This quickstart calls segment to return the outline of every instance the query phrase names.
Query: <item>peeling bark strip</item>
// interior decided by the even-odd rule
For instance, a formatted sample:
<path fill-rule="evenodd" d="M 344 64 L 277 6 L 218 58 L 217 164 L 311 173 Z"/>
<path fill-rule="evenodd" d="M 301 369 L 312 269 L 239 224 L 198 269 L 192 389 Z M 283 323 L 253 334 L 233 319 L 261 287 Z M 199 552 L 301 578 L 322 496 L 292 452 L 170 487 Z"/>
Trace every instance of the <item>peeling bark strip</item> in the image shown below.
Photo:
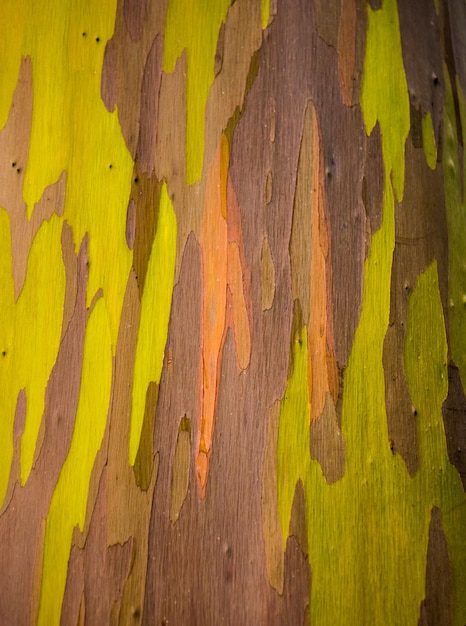
<path fill-rule="evenodd" d="M 466 140 L 466 8 L 453 0 L 106 0 L 102 3 L 1 0 L 0 135 L 0 624 L 316 624 L 466 624 L 466 210 L 463 151 Z"/>
<path fill-rule="evenodd" d="M 243 370 L 248 367 L 251 347 L 250 329 L 243 288 L 243 274 L 247 275 L 247 270 L 242 268 L 239 247 L 242 243 L 241 225 L 237 202 L 228 174 L 229 164 L 229 148 L 227 138 L 222 134 L 220 145 L 209 173 L 207 184 L 203 218 L 201 228 L 200 243 L 203 265 L 203 287 L 201 341 L 199 376 L 200 385 L 196 467 L 200 497 L 205 498 L 212 443 L 223 348 L 227 330 L 230 325 L 234 334 L 239 368 Z"/>

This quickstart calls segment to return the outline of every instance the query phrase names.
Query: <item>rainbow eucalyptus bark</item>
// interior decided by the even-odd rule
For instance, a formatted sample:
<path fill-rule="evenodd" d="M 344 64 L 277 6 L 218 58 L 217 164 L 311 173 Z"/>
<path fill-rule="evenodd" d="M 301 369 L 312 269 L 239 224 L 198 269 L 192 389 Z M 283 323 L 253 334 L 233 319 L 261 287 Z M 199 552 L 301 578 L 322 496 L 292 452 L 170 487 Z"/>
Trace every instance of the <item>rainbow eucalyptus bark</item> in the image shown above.
<path fill-rule="evenodd" d="M 466 202 L 464 193 L 466 121 L 466 7 L 456 0 L 123 0 L 51 2 L 1 0 L 0 135 L 0 624 L 162 624 L 465 625 L 466 615 Z"/>

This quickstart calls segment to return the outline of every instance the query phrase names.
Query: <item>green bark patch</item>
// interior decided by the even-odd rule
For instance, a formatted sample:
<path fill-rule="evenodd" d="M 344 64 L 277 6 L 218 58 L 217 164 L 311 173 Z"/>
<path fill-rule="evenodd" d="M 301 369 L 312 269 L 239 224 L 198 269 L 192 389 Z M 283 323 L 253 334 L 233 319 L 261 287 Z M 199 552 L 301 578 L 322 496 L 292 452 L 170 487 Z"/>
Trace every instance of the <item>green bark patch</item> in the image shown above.
<path fill-rule="evenodd" d="M 439 508 L 452 562 L 454 623 L 460 625 L 466 621 L 465 594 L 461 587 L 466 567 L 464 560 L 464 535 L 466 527 L 465 499 L 459 475 L 448 461 L 441 409 L 447 393 L 447 345 L 435 260 L 420 277 L 410 299 L 405 349 L 405 363 L 409 388 L 420 431 L 420 469 L 410 478 L 402 457 L 391 451 L 387 425 L 383 360 L 383 344 L 389 321 L 392 260 L 395 241 L 394 210 L 395 196 L 402 200 L 404 183 L 404 152 L 410 124 L 408 91 L 402 59 L 396 1 L 385 0 L 381 10 L 368 9 L 368 32 L 361 100 L 366 130 L 369 134 L 378 122 L 381 130 L 385 171 L 383 215 L 381 227 L 373 236 L 364 269 L 364 289 L 361 315 L 345 375 L 342 412 L 342 430 L 346 447 L 346 464 L 344 476 L 331 486 L 327 484 L 318 463 L 309 457 L 309 424 L 311 411 L 308 387 L 308 361 L 305 325 L 293 330 L 290 375 L 281 406 L 277 451 L 277 490 L 279 515 L 285 547 L 289 529 L 295 485 L 300 479 L 304 486 L 309 556 L 312 578 L 310 605 L 310 624 L 345 624 L 355 619 L 360 624 L 417 624 L 421 604 L 425 596 L 426 565 L 431 509 Z"/>

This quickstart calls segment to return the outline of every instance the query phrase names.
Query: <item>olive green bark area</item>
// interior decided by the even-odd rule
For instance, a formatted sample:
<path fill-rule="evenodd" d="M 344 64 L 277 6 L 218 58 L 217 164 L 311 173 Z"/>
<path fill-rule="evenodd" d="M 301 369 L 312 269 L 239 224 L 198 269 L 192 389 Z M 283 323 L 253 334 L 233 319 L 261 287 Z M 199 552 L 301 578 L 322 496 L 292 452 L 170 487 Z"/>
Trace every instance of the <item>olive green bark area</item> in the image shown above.
<path fill-rule="evenodd" d="M 463 389 L 466 389 L 466 265 L 465 243 L 466 223 L 466 204 L 464 192 L 465 166 L 465 161 L 462 157 L 463 147 L 466 140 L 466 104 L 459 81 L 456 81 L 456 93 L 458 100 L 460 119 L 456 119 L 453 89 L 445 68 L 445 84 L 446 88 L 444 118 L 444 144 L 443 161 L 449 254 L 449 310 L 448 308 L 450 353 L 452 359 L 459 368 Z M 462 132 L 462 145 L 459 145 L 459 125 Z"/>
<path fill-rule="evenodd" d="M 344 379 L 342 413 L 342 431 L 346 448 L 346 464 L 344 476 L 334 484 L 328 485 L 318 463 L 310 457 L 310 403 L 308 385 L 309 356 L 307 351 L 306 328 L 296 314 L 293 326 L 289 379 L 281 402 L 277 452 L 277 498 L 284 550 L 288 536 L 296 483 L 301 480 L 304 487 L 309 559 L 312 575 L 310 606 L 310 624 L 347 624 L 350 618 L 361 624 L 418 624 L 421 603 L 426 595 L 426 566 L 431 509 L 438 507 L 446 536 L 452 571 L 453 624 L 462 625 L 466 622 L 465 572 L 466 568 L 466 500 L 459 475 L 448 459 L 442 416 L 442 405 L 447 395 L 447 342 L 435 260 L 419 277 L 409 302 L 404 358 L 408 387 L 417 416 L 420 456 L 419 469 L 411 479 L 402 457 L 391 451 L 388 434 L 383 363 L 383 346 L 389 320 L 392 261 L 395 240 L 394 199 L 402 200 L 404 183 L 404 149 L 409 130 L 409 104 L 406 80 L 402 60 L 397 10 L 395 0 L 385 0 L 381 11 L 368 10 L 367 46 L 361 100 L 367 134 L 379 123 L 382 139 L 385 173 L 383 216 L 381 227 L 372 237 L 370 251 L 364 267 L 364 289 L 361 315 Z"/>
<path fill-rule="evenodd" d="M 447 344 L 435 261 L 420 276 L 410 299 L 405 351 L 405 365 L 410 393 L 417 410 L 421 457 L 420 467 L 414 478 L 410 478 L 402 458 L 389 450 L 383 397 L 383 372 L 371 357 L 363 326 L 358 329 L 355 345 L 366 349 L 352 355 L 346 382 L 351 385 L 344 402 L 345 437 L 348 452 L 346 473 L 338 483 L 328 486 L 318 463 L 309 457 L 309 423 L 310 408 L 307 381 L 307 347 L 305 326 L 294 331 L 292 354 L 292 370 L 281 405 L 278 445 L 278 491 L 279 513 L 285 549 L 296 482 L 301 480 L 304 486 L 308 534 L 309 562 L 313 573 L 310 608 L 311 624 L 346 624 L 348 615 L 358 615 L 359 623 L 372 624 L 398 623 L 417 624 L 420 605 L 425 595 L 425 578 L 428 534 L 432 507 L 439 507 L 451 561 L 453 588 L 454 624 L 463 624 L 466 617 L 466 600 L 464 592 L 466 511 L 464 493 L 459 475 L 448 459 L 441 410 L 447 391 Z M 354 378 L 362 374 L 366 377 L 356 386 Z"/>
<path fill-rule="evenodd" d="M 436 264 L 435 260 L 419 278 L 416 288 L 410 297 L 407 332 L 404 351 L 406 375 L 411 397 L 417 413 L 421 455 L 420 469 L 413 482 L 418 483 L 419 495 L 431 497 L 431 508 L 438 506 L 446 538 L 452 574 L 453 623 L 463 625 L 466 618 L 466 499 L 459 473 L 449 461 L 441 409 L 447 394 L 447 342 L 439 290 Z"/>
<path fill-rule="evenodd" d="M 410 124 L 408 90 L 402 55 L 397 7 L 395 0 L 385 0 L 382 10 L 374 11 L 368 7 L 368 24 L 361 98 L 361 102 L 367 134 L 369 135 L 379 120 L 381 129 L 383 154 L 386 173 L 392 175 L 394 188 L 399 202 L 402 198 L 404 183 L 404 147 Z"/>

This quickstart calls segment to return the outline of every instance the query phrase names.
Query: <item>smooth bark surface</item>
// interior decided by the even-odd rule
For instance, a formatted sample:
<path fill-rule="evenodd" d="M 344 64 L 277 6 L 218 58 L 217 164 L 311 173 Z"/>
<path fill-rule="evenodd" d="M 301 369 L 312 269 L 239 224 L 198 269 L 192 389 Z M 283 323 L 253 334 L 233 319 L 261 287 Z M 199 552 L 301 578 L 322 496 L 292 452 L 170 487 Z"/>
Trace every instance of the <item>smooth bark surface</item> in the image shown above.
<path fill-rule="evenodd" d="M 466 220 L 464 143 L 466 139 L 466 8 L 457 0 L 202 0 L 0 1 L 2 16 L 0 54 L 0 624 L 135 624 L 356 624 L 465 625 L 466 619 Z"/>

